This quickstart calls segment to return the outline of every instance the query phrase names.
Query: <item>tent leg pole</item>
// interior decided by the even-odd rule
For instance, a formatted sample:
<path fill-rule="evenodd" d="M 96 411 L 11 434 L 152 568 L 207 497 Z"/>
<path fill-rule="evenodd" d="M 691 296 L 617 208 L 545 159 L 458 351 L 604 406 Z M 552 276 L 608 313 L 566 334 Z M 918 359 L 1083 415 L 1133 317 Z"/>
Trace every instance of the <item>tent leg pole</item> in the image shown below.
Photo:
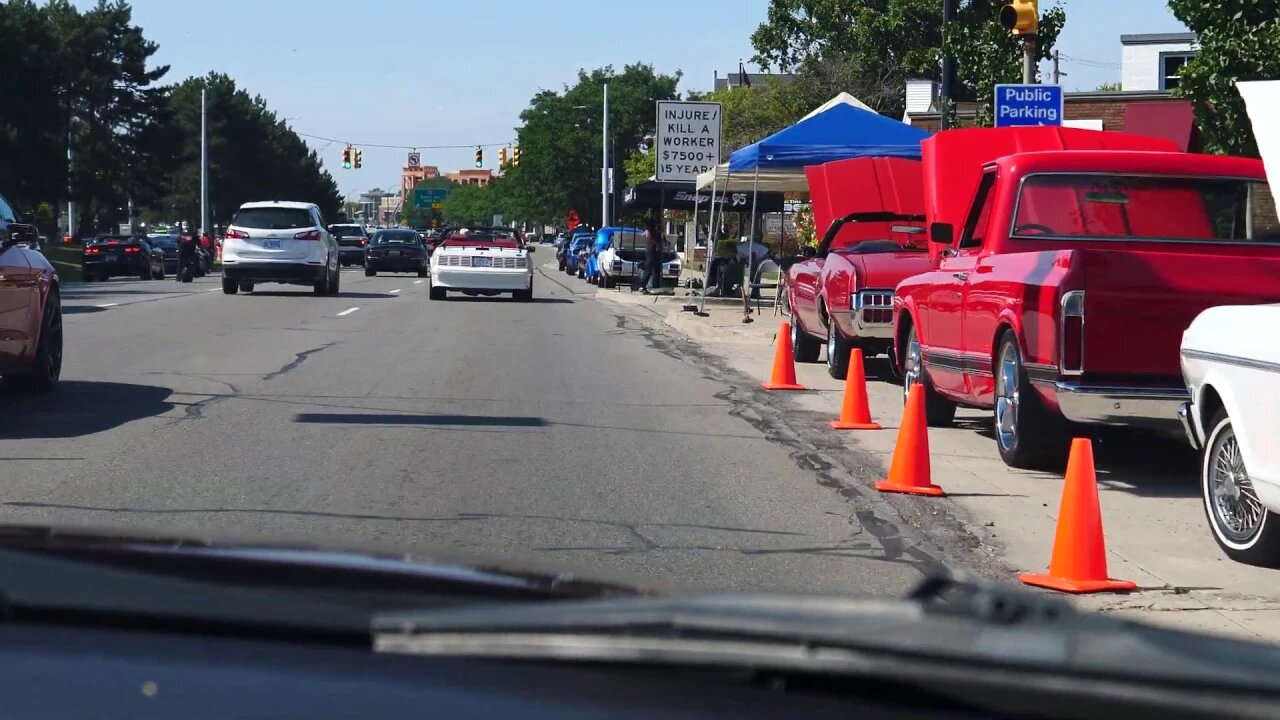
<path fill-rule="evenodd" d="M 750 306 L 750 300 L 753 293 L 754 267 L 754 253 L 751 248 L 755 241 L 755 234 L 757 218 L 757 212 L 759 177 L 758 162 L 754 172 L 752 202 L 748 249 L 748 259 L 747 272 L 743 285 L 743 304 L 744 314 L 743 323 L 752 322 Z"/>

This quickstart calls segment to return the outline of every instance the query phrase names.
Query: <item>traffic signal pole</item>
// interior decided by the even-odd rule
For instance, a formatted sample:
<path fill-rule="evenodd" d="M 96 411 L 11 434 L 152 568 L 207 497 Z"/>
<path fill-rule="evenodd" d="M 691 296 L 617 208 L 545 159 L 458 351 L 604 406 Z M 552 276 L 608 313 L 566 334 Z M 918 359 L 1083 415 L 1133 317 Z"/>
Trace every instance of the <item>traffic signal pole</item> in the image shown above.
<path fill-rule="evenodd" d="M 1025 37 L 1023 41 L 1023 84 L 1032 84 L 1036 83 L 1036 38 L 1033 34 Z"/>

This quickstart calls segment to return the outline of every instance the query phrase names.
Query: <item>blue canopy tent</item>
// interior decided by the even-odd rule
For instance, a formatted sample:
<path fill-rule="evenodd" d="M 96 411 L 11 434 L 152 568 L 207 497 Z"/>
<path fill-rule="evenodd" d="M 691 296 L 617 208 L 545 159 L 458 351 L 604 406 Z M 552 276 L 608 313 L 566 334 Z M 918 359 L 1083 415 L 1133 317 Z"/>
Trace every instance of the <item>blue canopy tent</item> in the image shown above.
<path fill-rule="evenodd" d="M 891 157 L 917 159 L 921 158 L 921 141 L 929 136 L 928 132 L 876 113 L 852 97 L 842 93 L 797 123 L 732 153 L 728 162 L 698 176 L 697 187 L 723 188 L 724 192 L 751 189 L 754 197 L 761 190 L 774 191 L 807 190 L 804 166 L 859 157 Z M 755 236 L 755 202 L 753 196 L 750 235 Z M 749 308 L 743 307 L 747 314 L 744 320 L 750 322 Z M 754 272 L 749 261 L 748 273 Z"/>

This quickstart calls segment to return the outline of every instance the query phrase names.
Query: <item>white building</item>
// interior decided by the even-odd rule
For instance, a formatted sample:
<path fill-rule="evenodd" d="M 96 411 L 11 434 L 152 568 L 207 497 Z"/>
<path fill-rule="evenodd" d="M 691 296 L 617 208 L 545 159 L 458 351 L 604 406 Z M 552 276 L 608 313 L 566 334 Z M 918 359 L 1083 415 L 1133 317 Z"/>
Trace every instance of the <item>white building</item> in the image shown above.
<path fill-rule="evenodd" d="M 1123 91 L 1167 91 L 1177 87 L 1179 69 L 1195 54 L 1198 48 L 1195 33 L 1181 33 L 1121 34 L 1122 53 L 1121 72 L 1121 83 Z"/>

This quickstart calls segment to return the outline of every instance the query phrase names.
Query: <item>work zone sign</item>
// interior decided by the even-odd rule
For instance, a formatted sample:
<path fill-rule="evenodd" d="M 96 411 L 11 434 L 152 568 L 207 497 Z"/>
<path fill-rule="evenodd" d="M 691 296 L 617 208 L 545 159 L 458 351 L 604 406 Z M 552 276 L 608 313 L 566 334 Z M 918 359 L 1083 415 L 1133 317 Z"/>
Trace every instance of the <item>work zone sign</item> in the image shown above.
<path fill-rule="evenodd" d="M 662 182 L 693 182 L 699 174 L 714 168 L 719 161 L 720 153 L 722 108 L 720 103 L 669 101 L 658 101 L 654 150 L 657 154 L 655 180 Z"/>

